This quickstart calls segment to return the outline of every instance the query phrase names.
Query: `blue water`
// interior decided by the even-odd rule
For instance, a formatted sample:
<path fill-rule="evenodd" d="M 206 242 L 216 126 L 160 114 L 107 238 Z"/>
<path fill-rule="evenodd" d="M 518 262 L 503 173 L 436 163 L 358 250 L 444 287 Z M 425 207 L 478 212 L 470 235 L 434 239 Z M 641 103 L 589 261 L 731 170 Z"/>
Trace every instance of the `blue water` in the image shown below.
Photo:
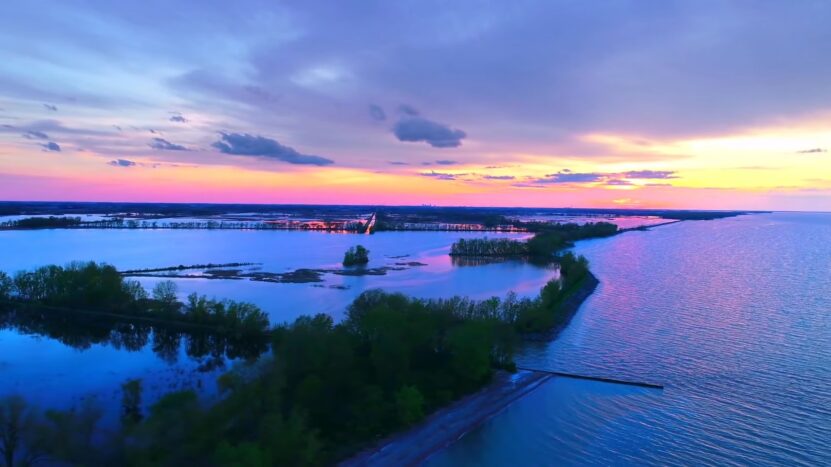
<path fill-rule="evenodd" d="M 385 232 L 372 235 L 340 234 L 296 231 L 192 230 L 133 230 L 55 229 L 23 231 L 0 231 L 0 269 L 9 273 L 48 264 L 64 264 L 74 260 L 91 260 L 110 263 L 122 270 L 211 263 L 256 262 L 263 271 L 284 272 L 302 268 L 338 268 L 347 248 L 360 243 L 370 249 L 370 267 L 395 266 L 396 262 L 416 261 L 425 264 L 403 270 L 390 270 L 387 275 L 354 277 L 326 274 L 322 284 L 289 284 L 234 280 L 176 279 L 182 297 L 191 292 L 257 303 L 268 313 L 273 324 L 290 321 L 303 314 L 328 313 L 338 320 L 356 296 L 372 287 L 428 298 L 459 295 L 481 298 L 506 295 L 510 290 L 524 296 L 536 295 L 547 280 L 556 275 L 557 270 L 514 261 L 472 267 L 455 266 L 448 255 L 450 245 L 458 238 L 482 237 L 482 233 L 446 232 Z M 130 378 L 141 378 L 145 384 L 145 404 L 160 394 L 184 387 L 192 387 L 210 394 L 216 377 L 229 366 L 203 372 L 207 358 L 192 358 L 187 354 L 185 342 L 161 353 L 150 338 L 147 344 L 131 350 L 107 341 L 101 335 L 65 338 L 64 342 L 36 333 L 24 333 L 13 329 L 0 329 L 0 395 L 23 394 L 32 402 L 45 407 L 69 407 L 84 397 L 95 397 L 107 407 L 118 407 L 121 383 Z M 162 279 L 140 278 L 148 289 Z M 522 235 L 492 234 L 515 238 Z"/>
<path fill-rule="evenodd" d="M 370 250 L 370 267 L 396 266 L 399 262 L 417 262 L 425 264 L 398 271 L 393 270 L 382 276 L 340 276 L 327 273 L 322 284 L 268 283 L 236 280 L 184 279 L 175 280 L 183 297 L 192 292 L 255 303 L 268 312 L 275 323 L 290 321 L 303 314 L 326 313 L 340 319 L 347 305 L 365 289 L 380 288 L 425 298 L 434 298 L 461 295 L 479 299 L 505 295 L 509 290 L 525 296 L 535 295 L 556 272 L 518 261 L 512 261 L 473 267 L 455 267 L 448 256 L 450 245 L 459 238 L 503 237 L 518 238 L 528 235 L 466 232 L 385 232 L 372 235 L 342 234 L 301 231 L 225 230 L 140 230 L 54 229 L 27 231 L 0 231 L 0 270 L 10 273 L 49 264 L 64 264 L 74 260 L 107 262 L 123 270 L 214 263 L 259 263 L 262 271 L 281 273 L 303 268 L 340 268 L 345 250 L 360 243 Z M 148 289 L 162 279 L 140 278 Z"/>
<path fill-rule="evenodd" d="M 831 215 L 778 213 L 704 222 L 682 222 L 646 232 L 631 232 L 613 238 L 581 242 L 575 250 L 588 257 L 601 285 L 555 342 L 527 347 L 518 360 L 525 366 L 664 384 L 664 391 L 601 383 L 555 378 L 428 462 L 436 465 L 831 465 Z"/>

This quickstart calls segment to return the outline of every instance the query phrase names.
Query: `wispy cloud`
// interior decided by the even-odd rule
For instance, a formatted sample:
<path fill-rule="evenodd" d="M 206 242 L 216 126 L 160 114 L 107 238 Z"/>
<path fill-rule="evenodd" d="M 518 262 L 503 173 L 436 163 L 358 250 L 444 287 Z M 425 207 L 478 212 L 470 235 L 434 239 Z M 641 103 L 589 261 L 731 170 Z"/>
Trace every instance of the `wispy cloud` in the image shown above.
<path fill-rule="evenodd" d="M 432 171 L 430 172 L 423 172 L 419 174 L 422 176 L 434 178 L 440 180 L 456 180 L 460 177 L 468 175 L 469 174 L 455 174 Z"/>
<path fill-rule="evenodd" d="M 811 148 L 813 149 L 809 149 L 797 151 L 798 154 L 806 154 L 823 153 L 827 152 L 827 150 L 823 148 Z"/>
<path fill-rule="evenodd" d="M 40 131 L 36 131 L 32 130 L 34 131 L 28 131 L 22 134 L 23 137 L 29 139 L 33 139 L 48 140 L 49 136 L 45 133 Z"/>
<path fill-rule="evenodd" d="M 666 171 L 644 170 L 638 171 L 630 171 L 623 174 L 626 178 L 635 179 L 671 179 L 678 178 L 675 171 Z"/>
<path fill-rule="evenodd" d="M 371 104 L 369 107 L 369 114 L 372 119 L 376 121 L 382 121 L 386 120 L 386 114 L 384 110 L 379 106 L 375 104 Z"/>
<path fill-rule="evenodd" d="M 603 181 L 606 175 L 601 173 L 576 173 L 566 169 L 554 174 L 548 174 L 543 178 L 536 179 L 536 183 L 551 183 L 555 184 L 564 183 L 583 183 Z"/>
<path fill-rule="evenodd" d="M 174 151 L 186 151 L 189 149 L 187 147 L 177 144 L 172 143 L 162 138 L 157 137 L 148 145 L 152 148 L 157 150 Z"/>

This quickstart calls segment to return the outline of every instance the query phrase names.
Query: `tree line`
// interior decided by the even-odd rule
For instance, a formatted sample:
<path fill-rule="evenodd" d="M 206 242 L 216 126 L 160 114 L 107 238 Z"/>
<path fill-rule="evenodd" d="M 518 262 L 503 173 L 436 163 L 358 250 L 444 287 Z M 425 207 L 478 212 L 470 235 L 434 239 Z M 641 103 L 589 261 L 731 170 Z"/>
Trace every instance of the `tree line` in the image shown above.
<path fill-rule="evenodd" d="M 28 229 L 51 228 L 61 228 L 76 227 L 82 225 L 82 219 L 79 217 L 50 216 L 48 217 L 31 217 L 15 220 L 0 222 L 0 229 Z"/>
<path fill-rule="evenodd" d="M 257 372 L 231 371 L 218 379 L 222 397 L 214 404 L 203 404 L 193 390 L 173 392 L 161 398 L 144 413 L 141 409 L 141 380 L 126 381 L 122 388 L 122 418 L 118 429 L 101 430 L 101 409 L 86 403 L 74 410 L 41 412 L 17 396 L 0 400 L 0 454 L 8 466 L 46 459 L 52 462 L 86 465 L 326 465 L 345 458 L 374 440 L 419 422 L 431 412 L 489 383 L 494 369 L 514 369 L 513 352 L 523 334 L 544 331 L 566 320 L 568 312 L 559 305 L 590 275 L 586 259 L 566 253 L 557 257 L 562 275 L 546 284 L 537 298 L 519 298 L 515 295 L 478 301 L 460 297 L 426 300 L 375 290 L 364 292 L 348 308 L 345 319 L 337 324 L 327 315 L 304 316 L 270 330 L 271 357 L 261 360 Z M 186 302 L 178 302 L 174 282 L 160 282 L 149 295 L 137 282 L 124 279 L 113 267 L 89 262 L 39 268 L 10 276 L 0 273 L 0 301 L 105 311 L 122 316 L 151 316 L 162 319 L 219 325 L 241 334 L 268 329 L 268 319 L 255 306 L 191 295 Z"/>
<path fill-rule="evenodd" d="M 51 265 L 17 273 L 12 277 L 0 271 L 0 301 L 15 303 L 21 305 L 32 305 L 50 307 L 54 309 L 77 310 L 100 313 L 125 318 L 149 319 L 161 323 L 194 325 L 213 328 L 217 331 L 233 335 L 257 335 L 268 331 L 270 325 L 267 314 L 253 304 L 228 300 L 218 300 L 191 294 L 184 303 L 178 300 L 176 283 L 169 281 L 159 282 L 149 294 L 138 281 L 126 279 L 111 265 L 88 262 L 73 262 L 64 267 Z"/>
<path fill-rule="evenodd" d="M 610 236 L 618 233 L 618 228 L 615 224 L 604 222 L 580 224 L 573 223 L 561 224 L 542 223 L 525 225 L 529 230 L 537 232 L 532 238 L 522 241 L 501 238 L 465 239 L 460 239 L 452 244 L 450 255 L 458 257 L 466 256 L 525 257 L 539 258 L 548 257 L 560 250 L 572 246 L 574 241 L 584 239 Z"/>

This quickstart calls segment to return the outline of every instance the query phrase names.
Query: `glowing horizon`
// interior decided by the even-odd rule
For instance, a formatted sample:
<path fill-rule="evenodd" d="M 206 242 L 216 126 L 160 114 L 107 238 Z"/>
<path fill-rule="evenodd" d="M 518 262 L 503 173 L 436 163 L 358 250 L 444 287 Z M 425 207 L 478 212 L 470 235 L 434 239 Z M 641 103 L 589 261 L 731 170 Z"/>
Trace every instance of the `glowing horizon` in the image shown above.
<path fill-rule="evenodd" d="M 729 2 L 710 5 L 700 2 L 574 4 L 570 2 L 530 2 L 517 6 L 393 2 L 367 7 L 311 2 L 264 5 L 256 1 L 213 5 L 99 1 L 86 3 L 42 1 L 0 7 L 0 200 L 260 203 L 269 204 L 347 204 L 785 210 L 831 210 L 831 90 L 823 80 L 831 59 L 813 44 L 829 36 L 822 18 L 831 15 L 831 5 L 761 5 L 750 12 Z M 783 17 L 776 32 L 764 26 Z"/>

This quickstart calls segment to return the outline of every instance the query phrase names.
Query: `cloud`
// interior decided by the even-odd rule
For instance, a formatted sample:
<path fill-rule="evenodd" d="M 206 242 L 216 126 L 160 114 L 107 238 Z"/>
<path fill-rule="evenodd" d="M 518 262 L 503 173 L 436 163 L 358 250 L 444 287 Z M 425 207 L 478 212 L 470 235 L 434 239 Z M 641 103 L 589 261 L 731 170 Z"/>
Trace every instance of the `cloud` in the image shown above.
<path fill-rule="evenodd" d="M 629 171 L 624 173 L 625 178 L 638 179 L 669 179 L 678 178 L 674 171 L 666 171 L 644 170 L 638 171 Z"/>
<path fill-rule="evenodd" d="M 183 116 L 179 114 L 175 115 L 172 115 L 169 119 L 169 121 L 179 123 L 187 123 L 188 120 Z"/>
<path fill-rule="evenodd" d="M 424 172 L 420 173 L 421 176 L 430 177 L 440 180 L 455 180 L 459 177 L 468 174 L 457 174 L 445 173 L 432 171 L 430 172 Z"/>
<path fill-rule="evenodd" d="M 481 178 L 488 180 L 514 180 L 516 177 L 512 175 L 485 175 Z"/>
<path fill-rule="evenodd" d="M 603 181 L 607 176 L 606 174 L 598 173 L 576 173 L 566 169 L 554 174 L 548 174 L 543 178 L 537 179 L 535 183 L 584 183 Z"/>
<path fill-rule="evenodd" d="M 50 151 L 59 152 L 61 151 L 61 147 L 56 143 L 51 141 L 41 145 L 45 150 Z"/>
<path fill-rule="evenodd" d="M 466 133 L 461 130 L 452 128 L 446 125 L 439 123 L 420 117 L 410 116 L 412 117 L 405 117 L 398 121 L 394 127 L 393 132 L 400 141 L 409 142 L 424 142 L 433 147 L 440 148 L 453 148 L 462 145 L 461 140 L 466 137 Z"/>
<path fill-rule="evenodd" d="M 798 154 L 806 154 L 819 153 L 823 153 L 827 152 L 827 150 L 823 148 L 814 148 L 810 149 L 797 151 Z"/>
<path fill-rule="evenodd" d="M 386 120 L 386 114 L 383 109 L 379 106 L 375 104 L 371 104 L 369 107 L 369 114 L 372 119 L 378 121 L 382 121 Z"/>
<path fill-rule="evenodd" d="M 303 154 L 290 147 L 281 144 L 275 140 L 257 135 L 234 133 L 221 133 L 221 139 L 211 145 L 226 154 L 248 156 L 256 156 L 283 161 L 292 164 L 325 166 L 333 163 L 334 161 L 320 156 Z"/>
<path fill-rule="evenodd" d="M 136 162 L 128 160 L 122 159 L 117 159 L 109 162 L 107 163 L 110 165 L 118 167 L 132 167 L 137 165 Z"/>
<path fill-rule="evenodd" d="M 620 173 L 610 173 L 594 172 L 582 173 L 574 172 L 569 169 L 563 169 L 556 173 L 552 174 L 548 174 L 543 178 L 534 179 L 532 183 L 547 184 L 552 184 L 565 183 L 574 184 L 603 182 L 607 185 L 616 186 L 620 186 L 635 185 L 627 179 L 664 180 L 678 178 L 674 171 L 641 170 L 637 171 L 631 171 Z"/>
<path fill-rule="evenodd" d="M 414 117 L 419 115 L 419 111 L 412 106 L 407 104 L 401 104 L 398 108 L 399 113 L 400 113 L 404 115 Z"/>
<path fill-rule="evenodd" d="M 152 148 L 158 150 L 181 151 L 186 151 L 189 149 L 184 146 L 172 143 L 162 138 L 155 137 L 149 145 Z"/>
<path fill-rule="evenodd" d="M 41 131 L 32 130 L 26 132 L 22 134 L 23 137 L 29 139 L 35 139 L 48 140 L 49 136 L 45 133 Z"/>
<path fill-rule="evenodd" d="M 50 104 L 48 104 L 44 103 L 43 106 L 48 110 L 52 111 L 56 111 L 58 110 L 57 106 Z"/>
<path fill-rule="evenodd" d="M 392 165 L 401 166 L 405 166 L 410 165 L 409 163 L 400 161 L 388 161 L 388 164 Z"/>
<path fill-rule="evenodd" d="M 453 165 L 458 164 L 458 162 L 454 160 L 436 160 L 435 163 L 439 165 Z"/>

